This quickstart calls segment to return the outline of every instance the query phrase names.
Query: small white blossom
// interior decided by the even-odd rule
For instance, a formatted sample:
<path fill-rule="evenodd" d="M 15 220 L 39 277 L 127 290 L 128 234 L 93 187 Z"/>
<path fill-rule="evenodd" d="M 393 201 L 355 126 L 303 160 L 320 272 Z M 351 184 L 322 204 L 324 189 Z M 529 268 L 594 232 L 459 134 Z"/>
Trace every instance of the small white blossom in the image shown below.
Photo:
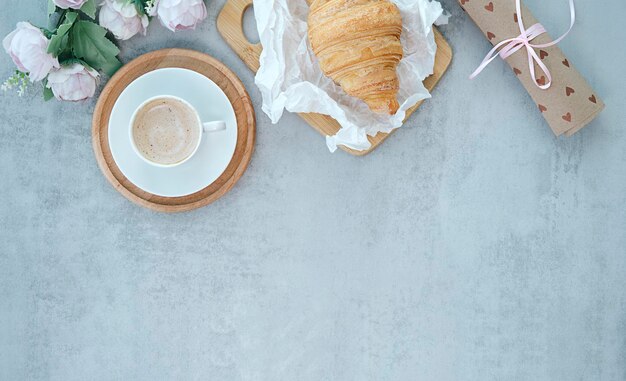
<path fill-rule="evenodd" d="M 27 89 L 29 84 L 28 78 L 26 74 L 17 70 L 14 75 L 10 77 L 0 86 L 0 90 L 4 92 L 17 88 L 17 93 L 19 97 L 22 97 Z"/>
<path fill-rule="evenodd" d="M 151 16 L 155 16 L 156 14 L 156 4 L 157 0 L 147 0 L 144 10 L 145 10 L 146 15 Z"/>

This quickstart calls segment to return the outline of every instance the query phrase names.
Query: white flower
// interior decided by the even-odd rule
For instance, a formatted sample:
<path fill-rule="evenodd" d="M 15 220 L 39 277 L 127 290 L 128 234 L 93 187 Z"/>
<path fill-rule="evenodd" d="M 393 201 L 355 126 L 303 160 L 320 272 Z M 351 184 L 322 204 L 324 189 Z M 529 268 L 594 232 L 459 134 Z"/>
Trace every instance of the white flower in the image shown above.
<path fill-rule="evenodd" d="M 95 70 L 87 68 L 80 64 L 76 63 L 69 66 L 65 66 L 51 72 L 48 77 L 47 87 L 51 88 L 54 95 L 58 100 L 71 101 L 80 101 L 92 97 L 95 92 L 99 75 Z"/>
<path fill-rule="evenodd" d="M 29 73 L 30 81 L 39 81 L 45 78 L 52 68 L 59 68 L 59 63 L 57 59 L 47 52 L 49 41 L 39 29 L 27 22 L 19 22 L 15 30 L 3 39 L 3 46 L 5 50 L 11 57 L 18 69 L 22 72 Z"/>
<path fill-rule="evenodd" d="M 138 33 L 146 34 L 146 29 L 148 25 L 149 21 L 147 16 L 139 14 L 134 4 L 124 0 L 105 0 L 102 4 L 99 15 L 99 24 L 112 32 L 118 40 L 126 40 Z"/>
<path fill-rule="evenodd" d="M 158 0 L 156 6 L 156 12 L 162 24 L 169 29 L 173 31 L 190 29 L 194 29 L 198 23 L 206 18 L 207 12 L 204 0 Z"/>
<path fill-rule="evenodd" d="M 54 4 L 59 7 L 63 9 L 67 9 L 69 8 L 76 9 L 80 9 L 84 3 L 85 3 L 89 0 L 53 0 Z"/>

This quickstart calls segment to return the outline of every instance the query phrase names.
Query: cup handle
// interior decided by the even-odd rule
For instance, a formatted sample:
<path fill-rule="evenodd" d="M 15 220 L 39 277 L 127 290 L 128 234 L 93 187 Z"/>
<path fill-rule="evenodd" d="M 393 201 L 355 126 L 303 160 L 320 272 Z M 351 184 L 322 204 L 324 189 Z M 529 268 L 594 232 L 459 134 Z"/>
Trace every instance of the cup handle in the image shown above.
<path fill-rule="evenodd" d="M 226 123 L 223 121 L 214 121 L 212 122 L 207 122 L 202 124 L 203 126 L 203 131 L 206 132 L 214 132 L 224 130 L 226 129 Z"/>

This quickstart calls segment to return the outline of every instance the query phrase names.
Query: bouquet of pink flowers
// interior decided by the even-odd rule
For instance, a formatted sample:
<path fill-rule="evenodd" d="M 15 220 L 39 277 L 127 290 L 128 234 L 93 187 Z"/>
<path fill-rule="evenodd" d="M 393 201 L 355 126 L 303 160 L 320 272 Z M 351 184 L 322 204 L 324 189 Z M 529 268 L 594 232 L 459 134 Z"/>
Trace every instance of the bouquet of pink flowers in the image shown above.
<path fill-rule="evenodd" d="M 29 83 L 41 82 L 43 86 L 44 99 L 48 100 L 54 97 L 59 100 L 70 101 L 78 101 L 90 98 L 94 95 L 99 79 L 99 70 L 111 76 L 122 65 L 118 58 L 119 51 L 113 39 L 126 40 L 138 34 L 144 35 L 151 18 L 157 17 L 162 25 L 173 31 L 192 29 L 207 16 L 204 0 L 102 0 L 100 4 L 96 4 L 96 0 L 49 0 L 48 10 L 50 22 L 48 28 L 37 27 L 27 22 L 18 22 L 15 30 L 3 39 L 3 47 L 11 57 L 17 68 L 16 73 L 1 85 L 3 90 L 17 88 L 19 96 L 23 94 Z"/>

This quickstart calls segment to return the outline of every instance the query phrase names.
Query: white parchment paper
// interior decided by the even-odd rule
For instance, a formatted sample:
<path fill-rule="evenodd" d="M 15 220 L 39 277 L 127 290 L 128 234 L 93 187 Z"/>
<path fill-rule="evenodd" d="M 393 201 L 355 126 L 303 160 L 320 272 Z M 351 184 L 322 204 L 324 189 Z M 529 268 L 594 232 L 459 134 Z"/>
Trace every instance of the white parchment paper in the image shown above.
<path fill-rule="evenodd" d="M 326 143 L 332 153 L 340 144 L 356 150 L 365 150 L 371 147 L 366 135 L 374 135 L 379 132 L 388 132 L 402 125 L 407 110 L 421 100 L 431 96 L 421 82 L 433 72 L 436 47 L 432 26 L 436 22 L 444 24 L 447 20 L 438 1 L 420 0 L 392 0 L 398 7 L 402 15 L 403 27 L 401 38 L 404 55 L 397 69 L 400 83 L 398 98 L 400 110 L 393 116 L 380 115 L 372 112 L 364 102 L 348 95 L 329 78 L 323 75 L 309 44 L 307 34 L 307 20 L 309 8 L 305 0 L 254 0 L 254 8 L 258 31 L 263 49 L 260 59 L 260 67 L 254 80 L 261 92 L 263 101 L 262 108 L 274 124 L 278 122 L 284 111 L 308 113 L 312 112 L 330 115 L 343 127 L 335 136 L 326 136 Z"/>

